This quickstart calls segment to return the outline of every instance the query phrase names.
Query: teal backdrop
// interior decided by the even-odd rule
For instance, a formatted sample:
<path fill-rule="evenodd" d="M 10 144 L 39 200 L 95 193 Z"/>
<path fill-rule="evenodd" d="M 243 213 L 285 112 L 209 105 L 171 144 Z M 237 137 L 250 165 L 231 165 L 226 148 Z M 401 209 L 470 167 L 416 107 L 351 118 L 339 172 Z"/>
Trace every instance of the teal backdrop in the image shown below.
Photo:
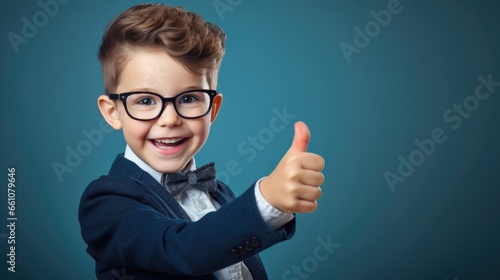
<path fill-rule="evenodd" d="M 218 90 L 224 94 L 224 103 L 206 144 L 197 156 L 197 163 L 215 161 L 221 178 L 240 195 L 258 178 L 270 173 L 289 147 L 293 136 L 293 122 L 301 120 L 307 123 L 312 135 L 309 150 L 325 157 L 323 194 L 317 212 L 297 215 L 297 230 L 293 239 L 270 248 L 261 254 L 271 279 L 457 279 L 500 279 L 500 181 L 499 177 L 500 63 L 500 4 L 496 1 L 412 1 L 408 0 L 338 1 L 189 0 L 164 2 L 198 12 L 206 19 L 222 27 L 227 34 L 227 51 L 219 76 Z M 4 1 L 0 11 L 1 85 L 1 122 L 0 249 L 0 279 L 95 279 L 93 260 L 86 253 L 77 218 L 77 212 L 80 196 L 90 181 L 107 172 L 116 154 L 124 151 L 125 145 L 122 135 L 105 125 L 96 105 L 96 98 L 104 91 L 96 54 L 101 36 L 108 21 L 127 8 L 142 1 L 113 1 L 41 0 L 37 1 Z M 8 228 L 8 170 L 15 167 L 15 232 Z M 10 240 L 15 239 L 15 272 L 9 271 Z M 133 275 L 120 272 L 115 279 L 133 279 Z"/>

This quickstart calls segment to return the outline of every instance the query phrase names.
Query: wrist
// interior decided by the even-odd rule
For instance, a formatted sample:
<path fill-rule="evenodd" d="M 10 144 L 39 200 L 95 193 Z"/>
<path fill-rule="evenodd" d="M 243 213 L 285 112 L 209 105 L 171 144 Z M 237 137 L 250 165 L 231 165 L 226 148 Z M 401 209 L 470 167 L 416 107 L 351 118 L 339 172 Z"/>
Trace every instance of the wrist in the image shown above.
<path fill-rule="evenodd" d="M 259 184 L 259 188 L 260 192 L 265 200 L 272 206 L 276 208 L 277 208 L 272 201 L 271 196 L 268 192 L 269 177 L 266 177 L 262 179 Z"/>

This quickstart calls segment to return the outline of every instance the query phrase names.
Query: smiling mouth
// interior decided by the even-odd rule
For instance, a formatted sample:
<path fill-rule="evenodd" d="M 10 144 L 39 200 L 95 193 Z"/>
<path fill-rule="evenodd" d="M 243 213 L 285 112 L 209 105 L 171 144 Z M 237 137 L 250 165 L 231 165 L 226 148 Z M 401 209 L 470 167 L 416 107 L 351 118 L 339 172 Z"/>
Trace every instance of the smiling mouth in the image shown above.
<path fill-rule="evenodd" d="M 166 138 L 162 139 L 154 139 L 150 140 L 155 146 L 161 149 L 171 149 L 180 145 L 186 141 L 188 139 L 186 138 Z"/>

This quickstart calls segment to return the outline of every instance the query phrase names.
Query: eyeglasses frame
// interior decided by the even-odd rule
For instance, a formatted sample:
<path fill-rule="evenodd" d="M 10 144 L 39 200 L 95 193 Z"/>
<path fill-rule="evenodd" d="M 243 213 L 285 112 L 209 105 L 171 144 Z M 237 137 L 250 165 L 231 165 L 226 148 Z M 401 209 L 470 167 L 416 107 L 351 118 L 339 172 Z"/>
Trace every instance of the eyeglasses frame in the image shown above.
<path fill-rule="evenodd" d="M 121 93 L 115 94 L 117 93 L 108 93 L 107 96 L 112 100 L 121 100 L 127 113 L 129 117 L 135 120 L 142 121 L 149 121 L 157 119 L 161 116 L 164 111 L 166 106 L 167 101 L 172 103 L 177 114 L 181 117 L 187 119 L 195 119 L 200 118 L 206 116 L 210 112 L 212 105 L 214 97 L 219 93 L 215 90 L 205 89 L 193 89 L 182 92 L 178 94 L 173 97 L 164 97 L 158 93 L 146 91 L 134 91 Z M 162 101 L 162 106 L 160 111 L 158 115 L 152 118 L 148 119 L 143 119 L 137 118 L 131 115 L 126 104 L 126 100 L 130 95 L 137 94 L 141 94 L 139 93 L 151 94 L 159 97 Z M 200 116 L 194 117 L 186 117 L 179 113 L 175 102 L 178 97 L 189 92 L 204 92 L 208 94 L 210 99 L 208 108 L 207 112 Z"/>

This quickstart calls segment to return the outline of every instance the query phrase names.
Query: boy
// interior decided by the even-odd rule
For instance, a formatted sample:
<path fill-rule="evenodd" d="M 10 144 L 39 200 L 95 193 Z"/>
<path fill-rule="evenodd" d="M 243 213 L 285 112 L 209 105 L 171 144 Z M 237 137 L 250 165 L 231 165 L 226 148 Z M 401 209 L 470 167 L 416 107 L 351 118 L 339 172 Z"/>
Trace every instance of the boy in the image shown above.
<path fill-rule="evenodd" d="M 278 242 L 291 238 L 295 229 L 294 213 L 303 213 L 315 211 L 321 192 L 323 160 L 320 156 L 306 152 L 309 136 L 308 128 L 302 121 L 295 124 L 295 135 L 291 147 L 271 174 L 259 180 L 237 199 L 227 185 L 215 179 L 213 163 L 196 168 L 194 156 L 201 148 L 208 137 L 210 126 L 215 119 L 222 103 L 222 95 L 216 91 L 218 70 L 224 53 L 225 34 L 219 27 L 203 21 L 198 14 L 159 4 L 145 4 L 132 7 L 121 14 L 110 23 L 105 31 L 99 53 L 106 93 L 98 98 L 98 106 L 104 118 L 114 129 L 123 131 L 127 146 L 124 153 L 117 156 L 108 175 L 93 181 L 82 195 L 79 212 L 83 240 L 88 244 L 87 252 L 95 259 L 98 279 L 119 279 L 130 276 L 136 279 L 268 279 L 258 253 Z"/>

